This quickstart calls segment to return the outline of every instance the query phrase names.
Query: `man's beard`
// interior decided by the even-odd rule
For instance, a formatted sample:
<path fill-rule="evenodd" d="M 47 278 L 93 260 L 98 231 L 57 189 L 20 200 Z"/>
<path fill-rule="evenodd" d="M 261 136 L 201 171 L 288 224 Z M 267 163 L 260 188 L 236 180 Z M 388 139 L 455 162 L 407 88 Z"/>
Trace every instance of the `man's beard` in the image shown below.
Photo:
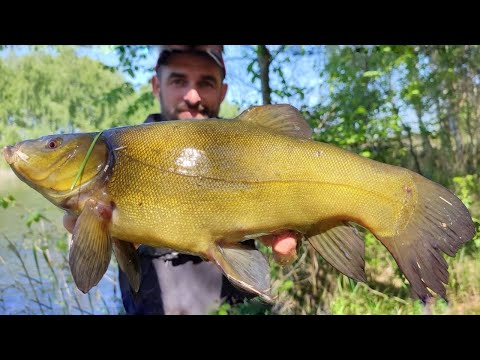
<path fill-rule="evenodd" d="M 205 106 L 203 104 L 199 104 L 195 106 L 190 106 L 184 102 L 182 102 L 175 107 L 174 112 L 167 115 L 171 118 L 169 120 L 179 119 L 179 114 L 184 112 L 197 113 L 195 118 L 199 120 L 198 115 L 199 113 L 203 119 L 214 118 L 218 118 L 218 111 Z M 166 108 L 163 105 L 162 108 Z"/>

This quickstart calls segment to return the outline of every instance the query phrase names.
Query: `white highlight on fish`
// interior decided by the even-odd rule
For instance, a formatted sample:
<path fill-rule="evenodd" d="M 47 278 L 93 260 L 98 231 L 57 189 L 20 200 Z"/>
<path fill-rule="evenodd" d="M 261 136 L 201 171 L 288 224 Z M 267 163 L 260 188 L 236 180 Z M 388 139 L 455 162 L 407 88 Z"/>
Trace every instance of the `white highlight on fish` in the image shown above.
<path fill-rule="evenodd" d="M 198 149 L 190 148 L 186 148 L 181 151 L 181 155 L 176 159 L 176 163 L 179 167 L 188 168 L 193 168 L 197 166 L 197 162 L 202 158 L 202 153 Z"/>
<path fill-rule="evenodd" d="M 28 162 L 29 157 L 28 155 L 24 153 L 19 150 L 17 150 L 16 153 L 17 156 L 22 160 L 26 162 Z"/>
<path fill-rule="evenodd" d="M 440 196 L 439 197 L 440 199 L 447 203 L 451 206 L 453 206 L 452 203 L 451 203 L 445 199 Z"/>

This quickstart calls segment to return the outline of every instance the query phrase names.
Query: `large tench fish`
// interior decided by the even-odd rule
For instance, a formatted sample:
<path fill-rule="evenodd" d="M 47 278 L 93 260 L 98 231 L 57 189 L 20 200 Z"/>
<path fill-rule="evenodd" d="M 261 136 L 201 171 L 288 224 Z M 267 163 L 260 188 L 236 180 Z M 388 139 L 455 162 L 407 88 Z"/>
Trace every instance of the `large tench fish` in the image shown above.
<path fill-rule="evenodd" d="M 475 228 L 470 215 L 463 203 L 447 189 L 409 170 L 371 160 L 331 145 L 312 140 L 312 131 L 299 112 L 288 104 L 252 107 L 234 119 L 183 120 L 114 128 L 98 133 L 55 135 L 24 141 L 4 148 L 4 156 L 18 177 L 57 206 L 78 217 L 73 233 L 69 256 L 71 271 L 78 288 L 85 293 L 98 283 L 107 269 L 113 248 L 121 267 L 127 274 L 134 290 L 139 288 L 139 267 L 133 243 L 170 248 L 180 252 L 198 255 L 217 264 L 234 284 L 261 297 L 264 301 L 272 301 L 268 263 L 260 251 L 240 243 L 245 240 L 290 229 L 302 234 L 327 261 L 347 276 L 364 282 L 364 243 L 352 222 L 369 229 L 391 253 L 408 280 L 415 295 L 424 300 L 434 292 L 445 298 L 448 273 L 443 253 L 454 256 L 459 247 L 474 236 Z"/>

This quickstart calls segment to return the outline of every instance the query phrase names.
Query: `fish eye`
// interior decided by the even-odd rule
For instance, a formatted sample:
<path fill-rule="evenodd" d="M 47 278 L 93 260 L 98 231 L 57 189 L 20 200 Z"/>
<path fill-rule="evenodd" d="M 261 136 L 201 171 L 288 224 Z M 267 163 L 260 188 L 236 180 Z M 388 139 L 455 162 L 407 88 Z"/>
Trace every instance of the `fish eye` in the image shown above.
<path fill-rule="evenodd" d="M 61 144 L 62 140 L 61 138 L 54 138 L 56 139 L 51 139 L 47 141 L 46 146 L 47 149 L 56 149 Z"/>

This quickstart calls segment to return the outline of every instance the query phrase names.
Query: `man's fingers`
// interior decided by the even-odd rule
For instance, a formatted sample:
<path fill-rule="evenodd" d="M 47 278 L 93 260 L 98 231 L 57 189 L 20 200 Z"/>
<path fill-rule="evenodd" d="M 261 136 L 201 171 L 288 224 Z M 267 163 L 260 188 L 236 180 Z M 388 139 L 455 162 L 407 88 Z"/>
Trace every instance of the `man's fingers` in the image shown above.
<path fill-rule="evenodd" d="M 276 238 L 272 240 L 272 247 L 273 251 L 281 255 L 288 255 L 295 251 L 296 250 L 297 240 L 289 234 L 283 234 L 276 237 Z"/>
<path fill-rule="evenodd" d="M 289 254 L 296 249 L 297 241 L 302 237 L 298 233 L 291 231 L 286 231 L 281 233 L 276 234 L 272 234 L 263 236 L 259 239 L 264 245 L 272 247 L 273 251 L 283 255 Z"/>
<path fill-rule="evenodd" d="M 272 247 L 274 260 L 281 265 L 286 265 L 292 263 L 296 259 L 297 255 L 296 249 L 297 243 L 300 239 L 300 234 L 290 231 L 286 231 L 286 232 L 274 235 L 266 235 L 260 238 L 260 240 L 264 245 Z"/>

